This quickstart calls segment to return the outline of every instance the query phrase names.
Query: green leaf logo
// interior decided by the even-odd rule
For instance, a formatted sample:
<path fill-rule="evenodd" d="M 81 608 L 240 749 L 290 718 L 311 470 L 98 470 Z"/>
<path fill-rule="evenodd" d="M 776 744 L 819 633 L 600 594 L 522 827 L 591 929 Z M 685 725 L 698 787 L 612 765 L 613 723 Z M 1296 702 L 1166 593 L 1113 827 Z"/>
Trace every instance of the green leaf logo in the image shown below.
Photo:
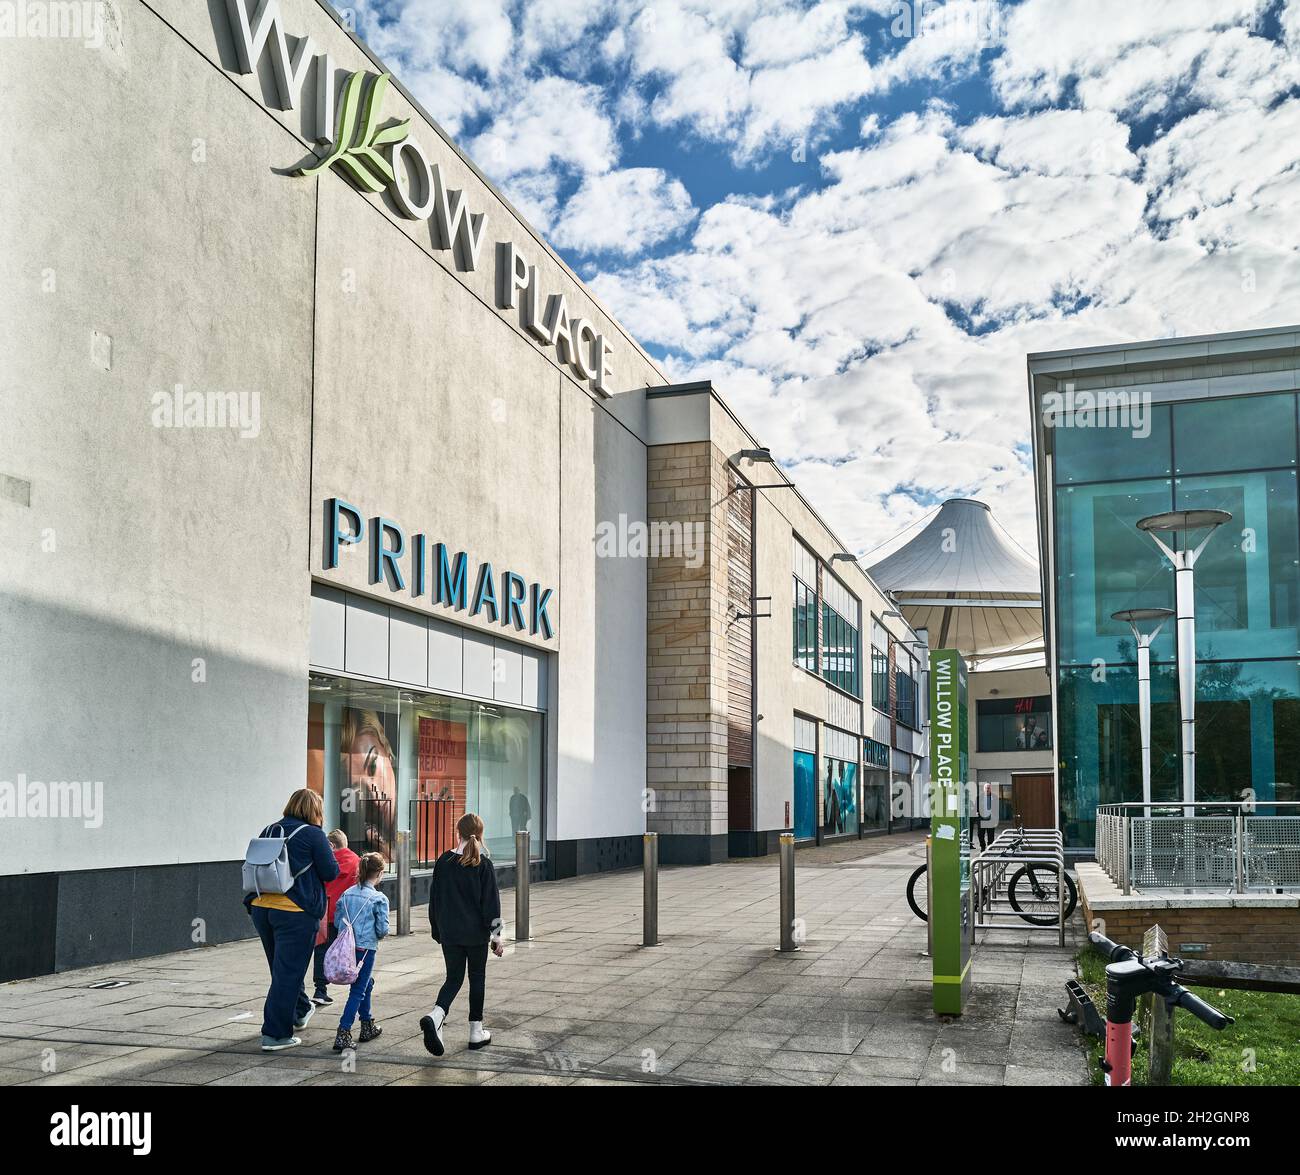
<path fill-rule="evenodd" d="M 391 78 L 389 73 L 381 73 L 370 86 L 363 105 L 361 100 L 366 74 L 357 72 L 349 76 L 343 90 L 333 147 L 329 154 L 310 167 L 298 169 L 297 174 L 304 176 L 315 175 L 336 163 L 365 191 L 377 193 L 395 181 L 392 165 L 377 151 L 380 146 L 401 144 L 409 135 L 410 118 L 384 129 L 375 129 L 383 99 Z"/>

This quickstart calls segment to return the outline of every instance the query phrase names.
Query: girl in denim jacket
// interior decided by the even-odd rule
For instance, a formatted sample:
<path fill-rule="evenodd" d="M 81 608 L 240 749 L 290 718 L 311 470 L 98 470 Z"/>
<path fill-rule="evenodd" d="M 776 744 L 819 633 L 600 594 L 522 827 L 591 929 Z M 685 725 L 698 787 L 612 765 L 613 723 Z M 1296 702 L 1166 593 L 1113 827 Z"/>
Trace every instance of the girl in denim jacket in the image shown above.
<path fill-rule="evenodd" d="M 351 986 L 339 1023 L 333 1049 L 337 1053 L 354 1048 L 351 1027 L 359 1011 L 361 1020 L 360 1044 L 380 1037 L 382 1030 L 375 1024 L 371 1004 L 373 973 L 379 941 L 389 932 L 389 903 L 385 895 L 374 884 L 386 871 L 386 862 L 379 853 L 368 853 L 359 858 L 358 883 L 339 896 L 335 907 L 334 924 L 340 932 L 346 923 L 351 925 L 355 939 L 356 957 L 360 967 L 357 979 Z"/>

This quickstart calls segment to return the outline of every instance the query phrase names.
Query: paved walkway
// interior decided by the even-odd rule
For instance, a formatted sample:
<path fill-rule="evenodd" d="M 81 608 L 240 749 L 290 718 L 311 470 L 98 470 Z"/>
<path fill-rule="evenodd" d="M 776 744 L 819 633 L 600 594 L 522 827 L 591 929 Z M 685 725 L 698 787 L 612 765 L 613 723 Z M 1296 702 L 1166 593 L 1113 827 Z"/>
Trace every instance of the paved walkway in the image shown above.
<path fill-rule="evenodd" d="M 1083 1084 L 1088 1074 L 1075 1032 L 1056 1018 L 1075 947 L 1060 950 L 1050 936 L 998 930 L 976 947 L 973 996 L 965 1016 L 943 1023 L 931 1011 L 925 928 L 907 909 L 903 885 L 924 852 L 920 833 L 797 854 L 798 912 L 808 927 L 803 951 L 786 957 L 772 952 L 778 936 L 777 858 L 660 870 L 661 946 L 641 948 L 641 873 L 600 874 L 532 888 L 533 942 L 509 946 L 505 959 L 489 959 L 487 1013 L 495 1039 L 487 1050 L 467 1051 L 463 990 L 446 1029 L 449 1053 L 439 1061 L 425 1053 L 417 1022 L 435 997 L 435 952 L 423 909 L 415 911 L 413 934 L 381 947 L 374 998 L 383 1038 L 358 1048 L 354 1072 L 330 1048 L 342 1000 L 316 1014 L 299 1049 L 268 1056 L 259 1051 L 261 1005 L 267 983 L 264 959 L 255 940 L 0 985 L 0 1084 L 487 1084 Z M 130 986 L 93 991 L 88 985 L 104 978 L 130 979 Z M 513 917 L 513 894 L 505 892 L 502 908 Z"/>

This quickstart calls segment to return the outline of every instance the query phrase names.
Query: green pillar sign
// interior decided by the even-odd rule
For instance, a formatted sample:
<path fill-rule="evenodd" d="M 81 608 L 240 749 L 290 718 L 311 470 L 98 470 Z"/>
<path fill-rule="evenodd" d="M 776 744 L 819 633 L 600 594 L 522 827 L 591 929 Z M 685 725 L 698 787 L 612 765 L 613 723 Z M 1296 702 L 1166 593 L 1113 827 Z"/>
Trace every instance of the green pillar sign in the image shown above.
<path fill-rule="evenodd" d="M 968 760 L 967 669 L 959 652 L 947 648 L 930 652 L 930 747 L 931 793 L 930 918 L 934 1008 L 937 1013 L 960 1014 L 970 986 L 971 889 L 969 799 L 966 783 Z"/>

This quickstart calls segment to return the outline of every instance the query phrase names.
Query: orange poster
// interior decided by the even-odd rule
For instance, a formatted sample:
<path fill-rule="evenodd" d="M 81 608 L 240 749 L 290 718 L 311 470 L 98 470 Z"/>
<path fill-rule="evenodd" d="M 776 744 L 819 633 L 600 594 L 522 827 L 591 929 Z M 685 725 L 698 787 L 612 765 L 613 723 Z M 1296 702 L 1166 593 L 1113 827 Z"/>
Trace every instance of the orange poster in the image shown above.
<path fill-rule="evenodd" d="M 467 724 L 420 716 L 418 723 L 418 780 L 417 859 L 422 862 L 434 861 L 443 852 L 456 847 L 455 822 L 467 808 Z"/>

